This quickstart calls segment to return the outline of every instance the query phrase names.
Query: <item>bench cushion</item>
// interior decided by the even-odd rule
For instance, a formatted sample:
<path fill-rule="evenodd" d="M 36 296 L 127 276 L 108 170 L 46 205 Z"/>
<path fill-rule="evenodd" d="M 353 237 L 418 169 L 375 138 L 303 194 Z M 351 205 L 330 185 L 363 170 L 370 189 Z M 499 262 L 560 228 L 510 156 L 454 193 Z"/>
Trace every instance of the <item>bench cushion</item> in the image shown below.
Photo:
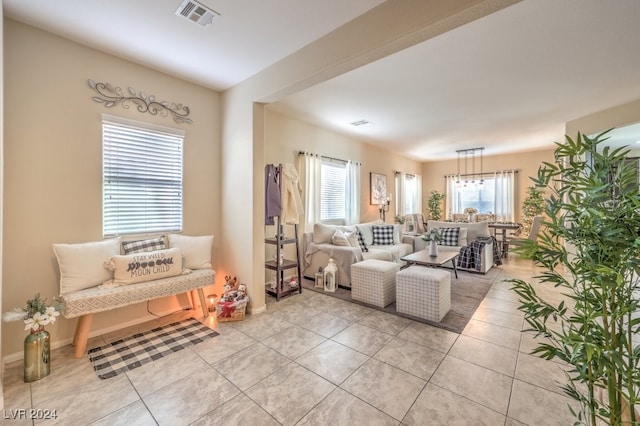
<path fill-rule="evenodd" d="M 149 281 L 123 286 L 107 288 L 100 286 L 59 295 L 64 302 L 63 315 L 67 318 L 72 318 L 88 314 L 96 313 L 126 306 L 135 303 L 142 302 L 153 299 L 175 295 L 214 284 L 215 274 L 214 269 L 201 269 L 193 271 L 189 274 Z"/>

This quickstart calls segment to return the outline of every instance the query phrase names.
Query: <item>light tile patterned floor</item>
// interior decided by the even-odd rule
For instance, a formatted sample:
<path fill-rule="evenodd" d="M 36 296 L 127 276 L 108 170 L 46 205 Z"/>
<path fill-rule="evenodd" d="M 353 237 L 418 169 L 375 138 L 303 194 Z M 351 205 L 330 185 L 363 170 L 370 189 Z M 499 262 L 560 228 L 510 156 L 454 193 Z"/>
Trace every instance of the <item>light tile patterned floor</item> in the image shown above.
<path fill-rule="evenodd" d="M 520 333 L 524 318 L 517 308 L 517 298 L 502 279 L 515 277 L 529 279 L 536 273 L 530 263 L 510 257 L 471 321 L 461 335 L 309 291 L 276 302 L 268 296 L 268 311 L 236 323 L 225 323 L 218 326 L 220 336 L 112 379 L 100 380 L 93 371 L 87 358 L 75 360 L 70 346 L 53 351 L 52 375 L 31 385 L 22 382 L 22 362 L 7 366 L 4 382 L 5 414 L 2 423 L 16 425 L 33 423 L 8 419 L 11 410 L 22 408 L 57 410 L 57 423 L 67 425 L 213 425 L 502 425 L 571 425 L 573 420 L 566 405 L 571 402 L 555 385 L 563 376 L 562 365 L 527 355 L 536 343 L 530 336 Z M 89 345 L 96 346 L 131 332 L 125 329 L 92 339 Z M 55 421 L 40 421 L 36 424 L 51 424 Z"/>

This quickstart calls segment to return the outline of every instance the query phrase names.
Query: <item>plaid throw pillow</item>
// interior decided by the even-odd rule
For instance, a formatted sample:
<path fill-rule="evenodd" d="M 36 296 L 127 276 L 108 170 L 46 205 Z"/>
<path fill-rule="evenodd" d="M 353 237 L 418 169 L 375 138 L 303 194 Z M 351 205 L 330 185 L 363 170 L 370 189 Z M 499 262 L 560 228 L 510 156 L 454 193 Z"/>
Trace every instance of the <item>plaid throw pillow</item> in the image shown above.
<path fill-rule="evenodd" d="M 441 228 L 440 230 L 442 238 L 440 245 L 447 246 L 458 246 L 458 239 L 460 228 L 456 227 L 457 228 Z"/>
<path fill-rule="evenodd" d="M 357 231 L 357 239 L 362 252 L 367 252 L 369 251 L 364 240 L 364 238 L 361 232 L 359 231 Z"/>
<path fill-rule="evenodd" d="M 394 226 L 390 225 L 388 226 L 380 225 L 372 225 L 373 237 L 373 245 L 394 245 L 394 240 L 393 236 L 394 232 Z"/>
<path fill-rule="evenodd" d="M 160 237 L 155 239 L 142 240 L 130 241 L 123 241 L 121 242 L 123 253 L 126 255 L 130 254 L 147 252 L 160 250 L 165 249 L 165 240 L 164 235 Z"/>

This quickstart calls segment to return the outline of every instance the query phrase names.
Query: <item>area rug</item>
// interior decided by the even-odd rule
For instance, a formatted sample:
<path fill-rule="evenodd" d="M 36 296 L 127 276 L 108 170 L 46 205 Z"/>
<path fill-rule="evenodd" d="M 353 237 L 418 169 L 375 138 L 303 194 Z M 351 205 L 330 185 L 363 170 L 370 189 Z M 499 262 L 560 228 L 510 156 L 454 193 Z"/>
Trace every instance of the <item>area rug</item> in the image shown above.
<path fill-rule="evenodd" d="M 199 343 L 220 334 L 195 319 L 189 319 L 158 327 L 142 333 L 137 333 L 131 336 L 88 351 L 89 357 L 93 367 L 99 377 L 105 379 L 113 377 L 123 372 L 129 371 L 170 354 Z"/>
<path fill-rule="evenodd" d="M 307 279 L 303 280 L 303 288 L 361 305 L 428 324 L 454 332 L 461 333 L 488 292 L 499 273 L 499 269 L 495 267 L 485 274 L 473 273 L 459 270 L 457 280 L 452 271 L 451 280 L 451 309 L 440 323 L 397 312 L 395 302 L 384 308 L 378 307 L 351 299 L 351 290 L 341 287 L 337 289 L 335 293 L 325 292 L 319 288 L 315 288 L 314 281 Z"/>

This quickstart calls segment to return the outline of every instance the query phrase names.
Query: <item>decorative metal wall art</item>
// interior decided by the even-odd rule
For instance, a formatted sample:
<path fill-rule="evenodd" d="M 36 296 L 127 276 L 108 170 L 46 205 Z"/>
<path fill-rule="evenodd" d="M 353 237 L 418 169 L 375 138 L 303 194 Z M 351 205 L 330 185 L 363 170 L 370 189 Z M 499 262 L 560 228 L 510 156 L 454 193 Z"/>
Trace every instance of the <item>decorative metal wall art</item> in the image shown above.
<path fill-rule="evenodd" d="M 188 116 L 190 113 L 190 108 L 179 103 L 162 101 L 156 101 L 155 96 L 151 95 L 147 96 L 142 92 L 138 92 L 129 86 L 128 91 L 129 96 L 125 96 L 121 88 L 112 86 L 110 83 L 95 82 L 89 78 L 88 85 L 97 92 L 99 96 L 92 96 L 93 101 L 104 104 L 105 107 L 113 107 L 119 104 L 125 109 L 129 109 L 129 103 L 133 103 L 139 112 L 147 112 L 153 115 L 160 115 L 165 117 L 170 114 L 175 122 L 180 123 L 191 123 L 192 121 Z"/>

